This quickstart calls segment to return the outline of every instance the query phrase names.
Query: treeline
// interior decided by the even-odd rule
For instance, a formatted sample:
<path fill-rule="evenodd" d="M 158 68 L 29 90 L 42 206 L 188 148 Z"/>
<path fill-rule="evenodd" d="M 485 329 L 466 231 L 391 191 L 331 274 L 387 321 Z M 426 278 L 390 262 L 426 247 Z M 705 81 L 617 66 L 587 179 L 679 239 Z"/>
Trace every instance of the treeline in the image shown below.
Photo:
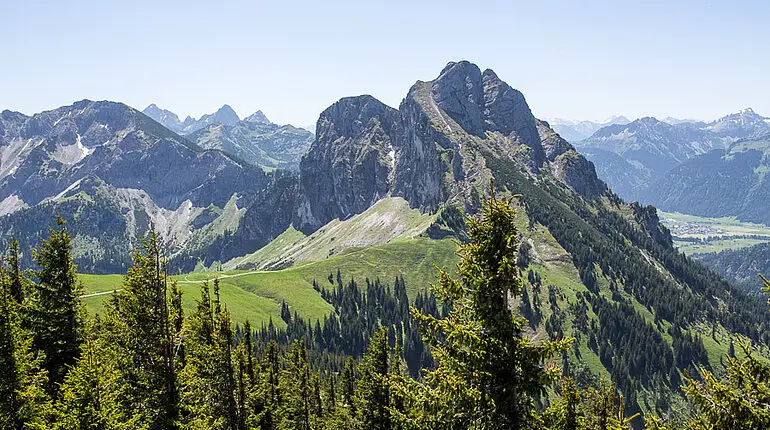
<path fill-rule="evenodd" d="M 373 282 L 366 278 L 364 289 L 352 278 L 346 284 L 339 269 L 336 274 L 329 274 L 327 285 L 321 285 L 315 280 L 312 287 L 329 303 L 334 307 L 334 312 L 315 322 L 303 319 L 296 311 L 292 312 L 284 300 L 281 304 L 280 315 L 287 328 L 277 328 L 270 318 L 268 324 L 253 332 L 256 348 L 262 348 L 272 340 L 283 346 L 290 345 L 296 340 L 300 340 L 310 351 L 311 367 L 323 371 L 339 372 L 348 357 L 361 358 L 372 338 L 382 327 L 388 328 L 388 342 L 390 347 L 398 348 L 410 376 L 417 377 L 421 369 L 433 366 L 432 358 L 412 317 L 403 277 L 395 277 L 393 290 L 377 279 Z M 438 304 L 435 295 L 419 291 L 412 306 L 423 313 L 443 318 L 447 312 L 446 307 Z M 243 332 L 248 332 L 250 328 L 241 329 L 236 325 L 236 338 L 240 338 Z"/>
<path fill-rule="evenodd" d="M 339 320 L 339 335 L 312 327 L 284 306 L 281 317 L 288 320 L 286 331 L 265 329 L 254 332 L 248 323 L 235 331 L 226 304 L 221 302 L 218 282 L 202 284 L 194 311 L 183 313 L 181 289 L 167 275 L 167 265 L 155 234 L 149 236 L 135 253 L 122 287 L 105 306 L 105 313 L 88 318 L 79 299 L 81 293 L 70 251 L 71 239 L 62 222 L 34 254 L 39 271 L 25 273 L 19 265 L 18 246 L 13 243 L 0 272 L 0 427 L 12 429 L 41 428 L 80 429 L 523 429 L 625 429 L 642 419 L 623 408 L 625 403 L 611 383 L 581 389 L 569 378 L 564 378 L 555 362 L 572 346 L 572 338 L 534 341 L 524 334 L 527 320 L 511 312 L 510 303 L 522 293 L 514 213 L 507 200 L 492 198 L 483 206 L 481 216 L 468 222 L 468 243 L 461 246 L 456 278 L 443 269 L 422 308 L 410 307 L 410 325 L 418 328 L 433 364 L 414 377 L 408 375 L 404 353 L 411 329 L 404 324 L 405 287 L 401 278 L 390 292 L 375 280 L 363 291 L 353 282 L 343 284 L 339 275 L 333 289 L 316 286 L 336 309 L 323 326 Z M 685 423 L 689 428 L 766 428 L 770 421 L 766 414 L 768 367 L 750 356 L 750 348 L 744 347 L 749 359 L 727 358 L 731 379 L 722 383 L 701 367 L 702 383 L 685 376 L 685 390 L 694 403 L 693 418 Z M 347 356 L 339 369 L 310 365 L 312 351 L 326 348 Z M 368 335 L 363 345 L 357 339 L 343 340 L 349 333 L 346 318 Z M 671 424 L 650 416 L 645 421 L 653 428 L 665 428 Z M 615 305 L 591 303 L 601 315 L 601 307 Z M 278 344 L 294 337 L 290 346 Z M 351 356 L 362 350 L 360 361 Z M 436 303 L 446 304 L 443 312 Z"/>

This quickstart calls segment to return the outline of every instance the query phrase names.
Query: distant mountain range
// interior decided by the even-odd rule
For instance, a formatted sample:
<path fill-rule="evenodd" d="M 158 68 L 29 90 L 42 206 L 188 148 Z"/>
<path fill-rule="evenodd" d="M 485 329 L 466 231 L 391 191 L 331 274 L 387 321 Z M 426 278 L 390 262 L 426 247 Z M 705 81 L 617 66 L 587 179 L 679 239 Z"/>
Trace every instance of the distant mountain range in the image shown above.
<path fill-rule="evenodd" d="M 215 149 L 224 151 L 268 171 L 278 168 L 297 169 L 302 155 L 307 152 L 313 139 L 313 132 L 290 125 L 280 125 L 272 123 L 262 111 L 258 111 L 242 120 L 229 105 L 225 105 L 214 113 L 202 116 L 198 121 L 188 116 L 184 122 L 180 122 L 176 114 L 151 104 L 142 112 L 167 128 L 186 137 L 203 149 Z"/>
<path fill-rule="evenodd" d="M 615 192 L 625 199 L 659 203 L 663 209 L 672 210 L 671 200 L 661 196 L 661 192 L 670 191 L 667 184 L 676 179 L 667 175 L 683 164 L 714 151 L 725 151 L 736 141 L 761 139 L 770 132 L 770 120 L 757 114 L 750 108 L 738 113 L 725 116 L 709 123 L 684 121 L 674 123 L 661 121 L 651 117 L 642 118 L 625 125 L 617 124 L 603 127 L 588 138 L 576 143 L 576 148 L 595 164 L 600 177 L 605 180 Z M 679 206 L 678 209 L 690 213 L 698 209 Z"/>
<path fill-rule="evenodd" d="M 184 121 L 180 121 L 176 114 L 168 110 L 159 108 L 156 104 L 149 104 L 142 112 L 157 121 L 165 127 L 174 132 L 181 135 L 190 134 L 207 126 L 213 124 L 234 125 L 240 121 L 240 119 L 235 111 L 229 105 L 225 104 L 213 114 L 206 114 L 197 120 L 189 116 L 186 117 Z"/>
<path fill-rule="evenodd" d="M 625 116 L 612 116 L 606 120 L 597 122 L 585 120 L 574 120 L 558 118 L 545 118 L 548 123 L 560 136 L 570 142 L 574 143 L 587 138 L 601 128 L 609 125 L 620 124 L 626 124 L 630 122 Z"/>

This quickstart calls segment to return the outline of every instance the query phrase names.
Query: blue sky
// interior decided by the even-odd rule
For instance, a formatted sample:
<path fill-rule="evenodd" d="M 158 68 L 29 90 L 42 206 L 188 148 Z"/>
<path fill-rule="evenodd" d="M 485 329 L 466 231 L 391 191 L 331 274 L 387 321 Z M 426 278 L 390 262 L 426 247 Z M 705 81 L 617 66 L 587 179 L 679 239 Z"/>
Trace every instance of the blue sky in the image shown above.
<path fill-rule="evenodd" d="M 22 1 L 0 0 L 0 107 L 30 114 L 85 98 L 121 101 L 140 109 L 153 102 L 180 115 L 200 116 L 228 102 L 242 117 L 260 109 L 277 123 L 313 124 L 322 110 L 342 96 L 369 94 L 396 108 L 414 81 L 433 79 L 448 61 L 466 59 L 496 71 L 501 78 L 524 93 L 536 116 L 599 119 L 620 113 L 633 118 L 646 115 L 711 119 L 749 106 L 770 117 L 770 1 L 705 2 L 665 1 L 525 1 L 483 2 L 469 1 L 233 1 Z"/>

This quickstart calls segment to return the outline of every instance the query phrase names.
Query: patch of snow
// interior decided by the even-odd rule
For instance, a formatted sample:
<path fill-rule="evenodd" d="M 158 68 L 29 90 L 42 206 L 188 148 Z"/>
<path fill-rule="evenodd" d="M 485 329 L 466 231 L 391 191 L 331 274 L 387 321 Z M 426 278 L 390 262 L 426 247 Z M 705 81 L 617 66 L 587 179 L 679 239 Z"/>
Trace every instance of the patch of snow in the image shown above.
<path fill-rule="evenodd" d="M 57 201 L 62 198 L 70 191 L 76 188 L 81 182 L 83 178 L 81 178 L 71 184 L 61 192 L 52 198 L 50 199 L 53 201 Z"/>

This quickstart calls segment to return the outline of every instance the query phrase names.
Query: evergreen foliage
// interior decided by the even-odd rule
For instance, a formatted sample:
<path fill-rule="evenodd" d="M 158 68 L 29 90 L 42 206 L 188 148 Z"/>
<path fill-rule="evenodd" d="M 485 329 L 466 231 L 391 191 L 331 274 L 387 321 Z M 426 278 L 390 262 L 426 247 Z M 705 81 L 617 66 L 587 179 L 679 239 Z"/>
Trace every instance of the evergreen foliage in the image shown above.
<path fill-rule="evenodd" d="M 451 305 L 451 310 L 445 319 L 413 309 L 414 318 L 421 324 L 436 363 L 436 368 L 425 373 L 425 382 L 403 385 L 402 391 L 410 391 L 412 411 L 401 419 L 409 426 L 420 428 L 496 428 L 519 429 L 526 423 L 532 411 L 535 398 L 544 394 L 546 387 L 559 376 L 559 368 L 545 363 L 559 352 L 569 347 L 570 340 L 546 341 L 536 344 L 522 334 L 526 320 L 511 313 L 510 299 L 521 294 L 521 281 L 517 264 L 517 236 L 514 213 L 508 200 L 493 197 L 482 206 L 480 218 L 468 220 L 469 243 L 460 246 L 459 279 L 452 278 L 446 270 L 442 270 L 433 291 L 442 301 Z"/>
<path fill-rule="evenodd" d="M 43 367 L 47 372 L 49 381 L 48 386 L 49 394 L 56 395 L 59 386 L 65 378 L 68 368 L 74 365 L 80 353 L 80 333 L 83 309 L 79 298 L 82 288 L 76 277 L 76 270 L 71 253 L 71 238 L 67 230 L 63 219 L 57 216 L 56 221 L 58 229 L 51 229 L 49 238 L 42 241 L 40 249 L 33 252 L 34 259 L 41 268 L 33 273 L 38 282 L 28 298 L 25 307 L 27 314 L 27 322 L 33 333 L 34 348 L 42 353 Z M 11 275 L 14 280 L 12 294 L 18 295 L 19 288 L 18 247 L 11 247 Z"/>
<path fill-rule="evenodd" d="M 20 266 L 19 246 L 12 244 L 0 270 L 0 427 L 12 429 L 313 429 L 626 429 L 643 425 L 636 396 L 639 384 L 675 390 L 681 379 L 692 409 L 684 421 L 665 420 L 648 413 L 643 423 L 653 429 L 770 428 L 770 367 L 755 355 L 748 340 L 738 340 L 743 359 L 728 353 L 724 380 L 709 366 L 702 337 L 683 325 L 669 325 L 670 345 L 657 329 L 662 323 L 644 320 L 611 278 L 610 295 L 589 290 L 579 294 L 571 304 L 573 329 L 588 334 L 588 344 L 609 371 L 614 383 L 594 383 L 582 373 L 561 379 L 560 396 L 550 390 L 560 377 L 559 358 L 567 369 L 571 339 L 562 339 L 567 321 L 558 304 L 565 299 L 554 285 L 544 285 L 539 275 L 531 270 L 522 278 L 526 257 L 519 251 L 514 212 L 509 201 L 493 197 L 483 204 L 479 218 L 469 219 L 456 279 L 443 269 L 431 292 L 419 292 L 411 308 L 403 278 L 396 278 L 392 289 L 377 279 L 360 286 L 353 279 L 346 283 L 340 270 L 313 286 L 335 309 L 322 321 L 309 322 L 283 302 L 280 310 L 287 327 L 279 330 L 271 323 L 256 330 L 248 323 L 234 325 L 219 293 L 219 282 L 202 285 L 195 310 L 183 313 L 181 288 L 167 277 L 164 250 L 155 233 L 148 236 L 136 252 L 121 289 L 107 305 L 105 315 L 83 319 L 70 251 L 71 239 L 61 222 L 35 254 L 39 267 L 30 281 Z M 586 280 L 609 269 L 594 254 L 592 266 L 581 266 Z M 526 335 L 541 322 L 552 340 L 534 342 Z M 708 275 L 686 271 L 675 276 L 692 276 L 692 282 L 708 281 Z M 764 338 L 741 320 L 733 320 L 734 327 L 746 327 L 749 334 Z"/>

